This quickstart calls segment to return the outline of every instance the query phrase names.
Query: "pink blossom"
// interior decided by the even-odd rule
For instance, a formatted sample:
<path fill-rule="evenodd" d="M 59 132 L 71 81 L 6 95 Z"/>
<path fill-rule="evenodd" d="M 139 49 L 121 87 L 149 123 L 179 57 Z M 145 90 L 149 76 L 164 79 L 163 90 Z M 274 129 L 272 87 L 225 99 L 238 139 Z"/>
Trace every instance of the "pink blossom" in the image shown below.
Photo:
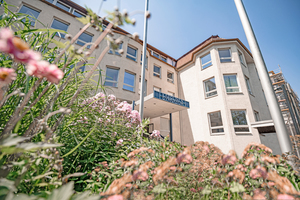
<path fill-rule="evenodd" d="M 43 61 L 30 61 L 26 67 L 27 69 L 27 73 L 31 76 L 35 76 L 39 78 L 43 78 L 44 77 L 49 81 L 53 83 L 58 84 L 61 79 L 63 78 L 64 74 L 56 65 L 48 63 L 49 62 Z"/>
<path fill-rule="evenodd" d="M 261 177 L 264 179 L 266 179 L 268 175 L 266 170 L 265 168 L 258 165 L 256 168 L 251 170 L 249 174 L 252 179 L 255 179 Z"/>
<path fill-rule="evenodd" d="M 156 130 L 153 130 L 152 134 L 149 136 L 152 138 L 161 138 L 160 131 Z"/>
<path fill-rule="evenodd" d="M 134 172 L 132 177 L 133 181 L 140 180 L 145 181 L 149 178 L 149 174 L 148 176 L 147 172 L 139 170 L 138 170 L 134 171 Z"/>
<path fill-rule="evenodd" d="M 190 191 L 195 193 L 196 191 L 197 193 L 196 189 L 192 188 L 191 187 Z"/>
<path fill-rule="evenodd" d="M 177 163 L 179 164 L 183 162 L 183 163 L 187 163 L 188 164 L 192 162 L 193 160 L 192 156 L 190 154 L 180 153 L 177 155 Z"/>
<path fill-rule="evenodd" d="M 106 200 L 124 200 L 123 196 L 121 195 L 115 195 L 108 197 L 108 199 Z"/>
<path fill-rule="evenodd" d="M 294 200 L 295 198 L 293 196 L 286 194 L 280 194 L 277 196 L 277 200 Z"/>
<path fill-rule="evenodd" d="M 123 143 L 123 139 L 119 139 L 117 142 L 117 145 L 121 145 Z"/>
<path fill-rule="evenodd" d="M 224 155 L 222 159 L 222 163 L 223 165 L 227 164 L 231 164 L 234 165 L 236 163 L 237 159 L 235 156 L 231 155 L 227 154 L 229 155 Z"/>
<path fill-rule="evenodd" d="M 11 83 L 12 81 L 16 79 L 16 74 L 14 69 L 8 68 L 0 68 L 0 87 L 4 86 Z"/>
<path fill-rule="evenodd" d="M 206 145 L 204 145 L 203 148 L 206 152 L 207 153 L 209 153 L 210 150 L 208 146 Z"/>

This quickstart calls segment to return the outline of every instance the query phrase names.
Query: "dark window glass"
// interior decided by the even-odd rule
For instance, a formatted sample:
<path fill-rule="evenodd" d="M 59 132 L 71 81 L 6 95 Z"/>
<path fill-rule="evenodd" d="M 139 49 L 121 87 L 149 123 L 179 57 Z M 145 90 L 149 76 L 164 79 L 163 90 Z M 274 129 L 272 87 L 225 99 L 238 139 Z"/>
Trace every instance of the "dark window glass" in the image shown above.
<path fill-rule="evenodd" d="M 57 6 L 62 9 L 68 12 L 69 12 L 70 9 L 71 8 L 59 2 L 57 2 L 56 5 Z"/>
<path fill-rule="evenodd" d="M 55 29 L 64 30 L 62 31 L 67 31 L 69 25 L 55 19 L 54 19 L 52 24 L 51 27 L 51 28 Z M 65 37 L 65 33 L 57 33 L 57 36 L 61 35 L 62 39 L 63 38 Z"/>
<path fill-rule="evenodd" d="M 134 91 L 135 75 L 127 72 L 125 72 L 124 79 L 123 89 L 124 89 L 134 92 Z"/>
<path fill-rule="evenodd" d="M 106 71 L 106 77 L 105 84 L 103 85 L 108 86 L 117 87 L 118 81 L 118 74 L 119 70 L 117 69 L 107 68 Z"/>
<path fill-rule="evenodd" d="M 23 5 L 20 10 L 19 13 L 23 13 L 29 15 L 29 20 L 32 26 L 34 26 L 35 25 L 35 21 L 38 17 L 40 12 L 33 9 L 27 6 Z M 24 22 L 25 20 L 26 19 L 21 20 Z"/>
<path fill-rule="evenodd" d="M 77 17 L 79 18 L 84 17 L 86 16 L 80 13 L 75 10 L 73 14 Z"/>

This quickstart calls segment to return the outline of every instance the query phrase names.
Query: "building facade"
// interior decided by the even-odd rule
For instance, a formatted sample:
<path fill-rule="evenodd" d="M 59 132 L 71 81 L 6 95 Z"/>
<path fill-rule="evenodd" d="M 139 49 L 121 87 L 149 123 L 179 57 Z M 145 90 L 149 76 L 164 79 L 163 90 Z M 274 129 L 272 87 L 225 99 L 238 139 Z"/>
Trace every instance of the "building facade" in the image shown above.
<path fill-rule="evenodd" d="M 271 118 L 252 56 L 248 49 L 243 45 L 239 39 L 224 39 L 217 36 L 212 36 L 178 59 L 173 58 L 167 54 L 152 46 L 147 43 L 147 55 L 145 75 L 145 106 L 145 117 L 151 118 L 151 125 L 153 129 L 160 130 L 163 137 L 171 134 L 174 141 L 189 145 L 197 141 L 207 141 L 219 147 L 226 153 L 231 149 L 235 149 L 239 155 L 249 142 L 261 143 L 263 141 L 272 141 L 261 138 L 269 136 L 262 136 L 258 127 L 264 127 Z M 108 92 L 113 94 L 119 99 L 132 103 L 139 100 L 140 92 L 142 47 L 143 43 L 141 40 L 133 40 L 129 33 L 118 27 L 113 30 L 115 38 L 119 38 L 123 41 L 118 47 L 124 51 L 123 55 L 109 50 L 98 67 L 101 72 L 92 76 L 97 83 L 99 78 L 103 79 L 102 84 L 108 87 Z M 34 16 L 37 20 L 32 19 L 32 25 L 41 28 L 45 26 L 66 31 L 72 35 L 76 34 L 83 26 L 75 17 L 86 16 L 86 10 L 72 1 L 66 0 L 7 0 L 8 3 L 17 6 L 10 8 L 14 11 Z M 101 33 L 91 27 L 83 33 L 75 43 L 75 48 L 80 48 L 84 44 L 95 41 Z M 103 41 L 91 56 L 97 58 L 108 44 Z M 57 40 L 65 41 L 63 32 L 60 36 L 55 36 Z M 274 149 L 279 148 L 274 137 Z M 155 97 L 154 93 L 164 97 L 160 99 Z M 92 64 L 95 60 L 89 60 Z M 89 70 L 88 65 L 85 70 Z"/>

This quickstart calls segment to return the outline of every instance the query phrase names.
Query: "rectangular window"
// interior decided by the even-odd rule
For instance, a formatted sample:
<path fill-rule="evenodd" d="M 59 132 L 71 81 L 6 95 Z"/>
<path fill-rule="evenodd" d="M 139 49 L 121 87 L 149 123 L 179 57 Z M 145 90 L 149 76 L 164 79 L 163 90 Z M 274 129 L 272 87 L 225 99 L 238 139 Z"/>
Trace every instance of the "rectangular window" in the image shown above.
<path fill-rule="evenodd" d="M 240 61 L 242 65 L 246 66 L 244 60 L 243 56 L 241 52 L 238 52 L 239 58 Z"/>
<path fill-rule="evenodd" d="M 40 12 L 33 9 L 27 6 L 23 5 L 20 10 L 19 13 L 23 13 L 29 15 L 29 17 L 28 17 L 32 27 L 33 26 L 35 25 L 35 21 L 38 17 Z M 25 22 L 25 19 L 21 20 L 24 22 Z"/>
<path fill-rule="evenodd" d="M 161 60 L 165 62 L 167 62 L 167 58 L 166 58 L 162 56 L 161 55 Z"/>
<path fill-rule="evenodd" d="M 74 10 L 73 14 L 77 17 L 79 18 L 84 17 L 85 17 L 85 15 L 75 10 Z"/>
<path fill-rule="evenodd" d="M 123 89 L 128 90 L 134 92 L 135 82 L 135 75 L 125 71 L 124 80 Z"/>
<path fill-rule="evenodd" d="M 145 68 L 148 69 L 148 56 L 146 56 Z M 141 54 L 141 60 L 140 64 L 142 65 L 143 54 Z"/>
<path fill-rule="evenodd" d="M 167 81 L 173 83 L 174 83 L 174 73 L 168 72 L 167 73 Z"/>
<path fill-rule="evenodd" d="M 83 46 L 87 43 L 91 43 L 92 41 L 93 36 L 84 32 L 79 36 L 79 37 L 77 41 L 76 40 L 76 44 L 81 45 L 79 46 Z M 88 45 L 87 48 L 90 48 L 90 45 Z"/>
<path fill-rule="evenodd" d="M 217 95 L 217 91 L 215 82 L 215 78 L 211 78 L 211 79 L 204 81 L 204 84 L 206 97 L 211 97 Z"/>
<path fill-rule="evenodd" d="M 251 88 L 250 82 L 249 78 L 245 76 L 245 79 L 248 91 L 249 91 L 249 93 L 253 95 Z"/>
<path fill-rule="evenodd" d="M 110 51 L 109 49 L 108 53 L 117 55 L 121 56 L 120 52 L 119 54 L 119 49 L 120 51 L 123 47 L 123 43 L 120 43 L 118 46 L 118 50 L 117 48 L 114 52 L 110 47 Z"/>
<path fill-rule="evenodd" d="M 212 65 L 211 57 L 210 53 L 200 58 L 201 60 L 201 65 L 202 69 L 204 69 Z"/>
<path fill-rule="evenodd" d="M 230 62 L 232 61 L 231 58 L 231 54 L 230 49 L 221 49 L 217 50 L 219 51 L 220 62 L 222 63 L 226 62 Z"/>
<path fill-rule="evenodd" d="M 145 80 L 144 89 L 144 96 L 148 95 L 147 94 L 147 80 Z M 139 79 L 139 94 L 142 92 L 140 91 L 141 89 L 141 76 Z"/>
<path fill-rule="evenodd" d="M 68 29 L 68 27 L 69 25 L 56 19 L 54 19 L 52 23 L 51 28 L 55 29 L 64 30 L 62 31 L 67 31 Z M 65 38 L 65 33 L 57 33 L 57 36 L 64 38 Z"/>
<path fill-rule="evenodd" d="M 56 6 L 68 12 L 70 11 L 70 7 L 69 7 L 64 4 L 60 2 L 58 2 L 57 1 Z"/>
<path fill-rule="evenodd" d="M 134 61 L 136 61 L 137 55 L 137 50 L 135 48 L 128 46 L 127 49 L 127 53 L 126 57 Z"/>
<path fill-rule="evenodd" d="M 232 118 L 235 132 L 238 133 L 249 133 L 249 127 L 247 123 L 246 112 L 245 110 L 231 110 Z"/>
<path fill-rule="evenodd" d="M 153 51 L 153 56 L 157 58 L 161 57 L 158 55 L 160 54 L 158 54 L 154 52 Z"/>
<path fill-rule="evenodd" d="M 155 87 L 154 85 L 153 90 L 154 91 L 161 92 L 161 88 Z"/>
<path fill-rule="evenodd" d="M 231 93 L 240 92 L 239 85 L 238 86 L 237 76 L 235 75 L 224 75 L 224 80 L 226 88 L 227 93 Z"/>
<path fill-rule="evenodd" d="M 53 3 L 54 0 L 46 0 L 47 2 L 52 3 Z"/>
<path fill-rule="evenodd" d="M 154 64 L 153 75 L 154 76 L 159 77 L 160 79 L 161 75 L 161 68 L 155 65 Z"/>
<path fill-rule="evenodd" d="M 119 69 L 107 68 L 106 71 L 106 75 L 105 84 L 104 84 L 105 86 L 118 87 L 118 79 Z"/>
<path fill-rule="evenodd" d="M 254 112 L 254 116 L 256 121 L 260 121 L 259 112 L 255 111 Z"/>
<path fill-rule="evenodd" d="M 209 122 L 211 131 L 212 134 L 217 133 L 224 133 L 224 130 L 222 120 L 221 113 L 219 110 L 218 112 L 208 113 Z"/>
<path fill-rule="evenodd" d="M 175 98 L 175 93 L 167 91 L 169 92 L 167 94 L 171 96 L 174 96 Z"/>

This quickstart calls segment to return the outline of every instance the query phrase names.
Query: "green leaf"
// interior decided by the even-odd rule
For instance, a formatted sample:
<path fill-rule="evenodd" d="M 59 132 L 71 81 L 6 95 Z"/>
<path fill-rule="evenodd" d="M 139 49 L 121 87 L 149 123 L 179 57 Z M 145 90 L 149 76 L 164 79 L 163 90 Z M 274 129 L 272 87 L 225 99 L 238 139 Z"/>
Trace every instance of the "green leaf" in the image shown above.
<path fill-rule="evenodd" d="M 41 179 L 42 178 L 49 175 L 53 174 L 55 172 L 47 172 L 47 173 L 40 175 L 37 176 L 32 179 L 34 180 Z"/>
<path fill-rule="evenodd" d="M 49 197 L 48 200 L 69 200 L 73 193 L 73 190 L 74 182 L 69 182 L 69 183 L 53 191 Z"/>
<path fill-rule="evenodd" d="M 0 143 L 0 148 L 3 147 L 7 147 L 14 146 L 23 141 L 29 138 L 27 137 L 21 137 L 16 135 L 18 134 L 11 134 L 11 135 L 2 141 Z"/>
<path fill-rule="evenodd" d="M 245 188 L 243 187 L 244 186 L 236 182 L 233 182 L 231 187 L 230 190 L 231 192 L 235 193 L 244 192 L 245 190 Z"/>
<path fill-rule="evenodd" d="M 164 184 L 158 184 L 160 185 L 156 185 L 153 189 L 152 192 L 157 193 L 165 193 L 166 191 Z"/>
<path fill-rule="evenodd" d="M 89 23 L 91 21 L 90 16 L 85 16 L 87 17 L 76 18 L 76 19 L 85 25 Z"/>

